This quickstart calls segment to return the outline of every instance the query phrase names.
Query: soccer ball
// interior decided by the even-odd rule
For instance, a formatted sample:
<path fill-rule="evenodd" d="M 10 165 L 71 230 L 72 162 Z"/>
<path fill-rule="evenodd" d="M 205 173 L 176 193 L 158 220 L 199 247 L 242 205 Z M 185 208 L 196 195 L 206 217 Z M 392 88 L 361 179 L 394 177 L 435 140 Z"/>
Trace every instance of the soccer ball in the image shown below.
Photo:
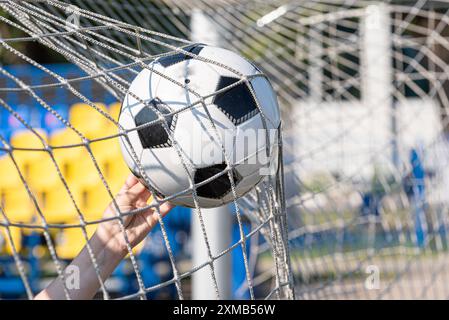
<path fill-rule="evenodd" d="M 277 167 L 278 147 L 278 131 L 280 127 L 280 117 L 276 96 L 268 80 L 255 65 L 232 51 L 200 44 L 183 47 L 185 51 L 158 58 L 141 71 L 132 82 L 122 104 L 119 122 L 127 134 L 120 136 L 121 149 L 125 160 L 133 174 L 160 196 L 172 196 L 171 203 L 195 208 L 194 198 L 198 199 L 197 206 L 205 208 L 222 206 L 247 193 Z"/>

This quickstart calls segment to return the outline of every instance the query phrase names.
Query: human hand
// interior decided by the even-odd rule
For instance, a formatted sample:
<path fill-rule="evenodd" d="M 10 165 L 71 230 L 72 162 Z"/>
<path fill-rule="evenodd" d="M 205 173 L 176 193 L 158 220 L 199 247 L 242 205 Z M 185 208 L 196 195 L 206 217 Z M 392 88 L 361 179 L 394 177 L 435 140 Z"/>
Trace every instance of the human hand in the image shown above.
<path fill-rule="evenodd" d="M 134 175 L 130 174 L 115 199 L 116 203 L 119 208 L 120 212 L 125 213 L 140 208 L 148 206 L 148 201 L 151 195 L 151 193 Z M 123 222 L 127 236 L 132 248 L 140 243 L 158 222 L 158 215 L 155 208 L 149 208 L 144 211 L 136 214 L 123 216 Z M 113 250 L 125 254 L 127 253 L 127 248 L 124 236 L 118 220 L 114 219 L 100 223 L 97 232 L 97 236 Z M 112 201 L 103 214 L 103 218 L 117 217 L 116 208 Z M 175 206 L 170 203 L 165 201 L 159 208 L 161 215 L 164 216 Z"/>

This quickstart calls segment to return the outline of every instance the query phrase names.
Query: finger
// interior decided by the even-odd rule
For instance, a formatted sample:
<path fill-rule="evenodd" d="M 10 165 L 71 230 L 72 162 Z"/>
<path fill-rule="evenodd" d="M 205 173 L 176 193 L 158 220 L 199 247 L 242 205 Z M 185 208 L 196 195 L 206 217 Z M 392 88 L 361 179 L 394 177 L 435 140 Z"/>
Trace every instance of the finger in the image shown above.
<path fill-rule="evenodd" d="M 159 209 L 162 216 L 163 217 L 167 215 L 167 214 L 176 206 L 171 203 L 167 201 L 161 205 L 160 205 Z"/>
<path fill-rule="evenodd" d="M 164 217 L 171 209 L 175 207 L 175 205 L 168 201 L 163 201 L 165 202 L 161 202 L 160 205 L 159 209 L 161 213 L 162 216 Z M 159 197 L 158 198 L 159 200 L 163 200 Z"/>
<path fill-rule="evenodd" d="M 145 211 L 142 214 L 145 219 L 150 227 L 152 228 L 157 224 L 159 220 L 158 215 L 157 208 L 153 208 Z M 171 209 L 175 207 L 174 205 L 168 202 L 165 202 L 159 206 L 159 211 L 162 217 L 164 217 L 169 213 Z"/>
<path fill-rule="evenodd" d="M 131 188 L 128 192 L 130 197 L 131 197 L 135 204 L 142 202 L 146 202 L 149 198 L 151 195 L 151 191 L 147 188 L 139 181 L 138 183 Z"/>
<path fill-rule="evenodd" d="M 175 207 L 174 205 L 169 202 L 166 202 L 159 205 L 159 211 L 162 217 L 164 217 L 169 213 L 171 209 Z M 157 208 L 155 208 L 154 211 L 156 218 L 157 216 Z"/>
<path fill-rule="evenodd" d="M 151 192 L 147 189 L 145 189 L 145 191 L 141 193 L 141 194 L 137 200 L 135 205 L 140 208 L 147 206 L 148 206 L 149 201 L 151 203 L 152 201 L 151 195 L 152 196 Z M 150 200 L 151 197 L 151 201 L 148 200 Z"/>
<path fill-rule="evenodd" d="M 124 184 L 120 190 L 120 192 L 125 192 L 130 189 L 140 181 L 138 180 L 132 173 L 128 175 L 127 179 L 126 179 Z"/>
<path fill-rule="evenodd" d="M 149 192 L 144 185 L 137 180 L 137 184 L 136 182 L 132 187 L 128 189 L 124 186 L 118 195 L 117 200 L 121 205 L 135 205 L 140 198 L 144 199 L 146 196 L 147 200 L 149 196 Z"/>

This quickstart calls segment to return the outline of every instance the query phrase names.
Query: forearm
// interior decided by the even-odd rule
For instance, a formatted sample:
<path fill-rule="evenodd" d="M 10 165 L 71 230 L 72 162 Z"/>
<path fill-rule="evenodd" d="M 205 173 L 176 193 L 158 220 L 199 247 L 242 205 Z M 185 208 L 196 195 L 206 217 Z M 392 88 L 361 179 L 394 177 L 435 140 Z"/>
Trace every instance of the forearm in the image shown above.
<path fill-rule="evenodd" d="M 89 241 L 90 246 L 100 272 L 101 279 L 104 281 L 109 277 L 120 262 L 126 256 L 126 251 L 121 248 L 113 238 L 108 240 L 98 231 L 93 235 Z M 80 281 L 79 288 L 66 288 L 71 299 L 92 299 L 100 287 L 100 283 L 86 245 L 78 256 L 74 259 L 70 265 L 78 268 Z M 64 286 L 63 281 L 58 277 L 44 290 L 36 296 L 36 299 L 65 299 Z"/>
<path fill-rule="evenodd" d="M 100 287 L 100 283 L 91 256 L 95 257 L 102 282 L 107 279 L 128 252 L 128 246 L 132 248 L 145 239 L 148 234 L 158 221 L 158 214 L 151 208 L 146 208 L 151 194 L 131 173 L 115 199 L 115 204 L 110 204 L 106 209 L 103 216 L 106 220 L 99 224 L 95 233 L 89 241 L 93 255 L 89 254 L 87 245 L 70 264 L 71 269 L 79 270 L 79 288 L 74 288 L 67 276 L 66 283 L 71 285 L 65 286 L 63 281 L 58 277 L 49 286 L 36 296 L 36 299 L 66 299 L 65 287 L 71 299 L 92 299 Z M 117 217 L 116 210 L 117 204 L 121 212 L 129 212 L 138 208 L 143 210 L 139 213 L 122 217 L 121 221 L 109 218 Z M 166 215 L 173 207 L 168 201 L 159 206 L 159 211 L 162 216 Z"/>

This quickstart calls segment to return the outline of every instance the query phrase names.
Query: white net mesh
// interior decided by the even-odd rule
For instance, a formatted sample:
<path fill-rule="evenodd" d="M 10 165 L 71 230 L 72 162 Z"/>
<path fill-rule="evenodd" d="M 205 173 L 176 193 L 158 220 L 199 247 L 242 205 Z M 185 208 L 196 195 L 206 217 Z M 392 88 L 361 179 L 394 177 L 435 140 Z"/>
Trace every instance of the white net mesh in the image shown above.
<path fill-rule="evenodd" d="M 209 238 L 197 200 L 193 218 L 199 220 L 201 239 L 207 252 L 204 260 L 194 265 L 184 258 L 180 261 L 175 255 L 173 245 L 180 239 L 171 239 L 159 210 L 161 202 L 177 196 L 170 195 L 160 200 L 155 198 L 147 208 L 153 208 L 158 214 L 162 242 L 157 250 L 166 250 L 165 281 L 151 284 L 151 276 L 145 277 L 149 270 L 143 270 L 124 230 L 123 215 L 140 214 L 145 208 L 122 212 L 113 197 L 118 190 L 117 182 L 123 183 L 124 176 L 116 177 L 118 164 L 123 162 L 116 154 L 118 136 L 127 137 L 128 131 L 123 129 L 108 109 L 97 100 L 101 94 L 107 94 L 117 101 L 122 101 L 131 82 L 142 68 L 148 68 L 148 63 L 158 57 L 177 53 L 191 41 L 131 25 L 100 14 L 104 10 L 85 10 L 56 1 L 7 1 L 0 4 L 4 13 L 0 18 L 10 36 L 1 40 L 5 60 L 11 59 L 15 63 L 21 63 L 44 74 L 39 83 L 15 76 L 16 69 L 0 68 L 5 85 L 0 89 L 4 95 L 0 102 L 8 118 L 19 122 L 20 133 L 13 133 L 10 139 L 2 136 L 4 172 L 11 184 L 2 186 L 2 230 L 28 297 L 32 297 L 35 290 L 44 284 L 38 276 L 34 284 L 29 282 L 29 263 L 23 259 L 23 253 L 18 244 L 28 232 L 45 241 L 41 246 L 33 247 L 32 255 L 41 255 L 39 263 L 48 262 L 41 270 L 41 274 L 56 272 L 64 285 L 65 298 L 70 298 L 63 269 L 65 260 L 73 259 L 73 248 L 86 244 L 90 259 L 100 282 L 103 298 L 110 298 L 111 285 L 101 279 L 97 258 L 87 241 L 94 226 L 102 222 L 101 213 L 110 200 L 118 216 L 112 218 L 120 224 L 129 255 L 129 267 L 135 278 L 136 290 L 118 298 L 142 298 L 165 287 L 174 286 L 175 297 L 186 298 L 185 291 L 189 291 L 191 275 L 205 268 L 210 269 L 209 277 L 215 297 L 221 298 L 215 270 L 216 261 L 239 248 L 244 271 L 243 290 L 251 298 L 292 298 L 293 294 L 286 234 L 282 176 L 280 172 L 268 177 L 253 193 L 242 201 L 237 201 L 230 166 L 210 180 L 227 173 L 235 199 L 233 205 L 238 238 L 219 252 L 212 252 Z M 49 54 L 57 54 L 60 59 L 70 62 L 82 71 L 82 77 L 62 76 L 29 56 L 26 47 L 31 42 L 39 43 L 39 50 L 49 49 Z M 56 118 L 63 126 L 63 130 L 48 136 L 34 125 L 32 117 L 28 120 L 10 103 L 14 98 L 44 110 L 46 117 Z M 51 101 L 51 94 L 65 94 L 68 101 L 79 103 L 71 107 L 69 117 L 65 118 Z M 268 252 L 263 258 L 265 271 L 254 267 L 259 255 Z M 138 165 L 143 180 L 149 181 L 134 151 L 134 160 Z M 149 236 L 149 247 L 157 245 L 155 237 Z M 91 93 L 90 97 L 82 91 L 85 82 Z M 265 249 L 259 253 L 259 243 L 265 243 Z M 103 123 L 101 131 L 95 129 Z M 201 58 L 185 51 L 196 59 Z M 189 165 L 181 158 L 183 166 Z M 63 88 L 55 93 L 54 88 Z M 141 100 L 135 92 L 135 99 Z M 77 119 L 76 110 L 81 113 Z M 66 204 L 61 197 L 67 198 Z"/>
<path fill-rule="evenodd" d="M 221 46 L 237 51 L 255 62 L 271 80 L 280 100 L 284 131 L 285 208 L 288 216 L 289 243 L 292 273 L 289 269 L 283 216 L 278 217 L 272 210 L 283 210 L 281 189 L 270 193 L 275 184 L 268 181 L 238 205 L 236 218 L 241 240 L 218 255 L 209 254 L 210 262 L 229 254 L 239 246 L 246 246 L 245 239 L 252 239 L 248 256 L 240 255 L 246 269 L 243 290 L 250 290 L 249 297 L 293 297 L 288 289 L 294 278 L 296 298 L 309 299 L 344 298 L 449 298 L 449 288 L 446 284 L 447 246 L 447 99 L 448 19 L 449 1 L 216 1 L 212 3 L 204 1 L 118 1 L 73 1 L 80 10 L 53 1 L 37 2 L 6 2 L 1 6 L 7 14 L 1 20 L 26 34 L 2 38 L 2 49 L 26 63 L 41 67 L 22 55 L 20 43 L 39 42 L 82 68 L 88 76 L 65 80 L 54 77 L 50 83 L 30 84 L 14 78 L 14 86 L 0 85 L 2 92 L 26 91 L 28 95 L 51 86 L 64 86 L 67 91 L 86 80 L 93 79 L 120 101 L 134 75 L 134 67 L 190 43 L 187 39 L 195 38 L 192 17 L 199 11 L 214 22 Z M 139 282 L 140 288 L 150 292 L 175 284 L 179 298 L 189 290 L 183 281 L 208 263 L 181 271 L 179 261 L 169 253 L 173 277 L 152 287 Z M 37 228 L 43 231 L 51 249 L 51 228 L 65 228 L 68 224 L 55 226 L 45 223 Z M 23 279 L 26 272 L 21 263 L 19 253 L 13 255 Z M 68 32 L 66 20 L 72 23 L 79 18 L 80 28 Z M 83 102 L 98 110 L 92 99 L 85 100 L 71 91 Z M 164 232 L 163 239 L 170 253 L 170 241 Z M 11 80 L 13 75 L 2 68 L 2 74 Z M 4 98 L 1 105 L 14 115 Z M 245 231 L 244 224 L 249 221 L 251 231 Z M 52 260 L 57 267 L 58 259 L 51 253 Z M 54 109 L 43 101 L 45 110 Z M 11 226 L 7 233 L 12 239 L 13 230 Z M 213 269 L 209 281 L 214 282 Z M 253 240 L 260 236 L 267 241 Z M 277 270 L 273 279 L 272 266 Z"/>

